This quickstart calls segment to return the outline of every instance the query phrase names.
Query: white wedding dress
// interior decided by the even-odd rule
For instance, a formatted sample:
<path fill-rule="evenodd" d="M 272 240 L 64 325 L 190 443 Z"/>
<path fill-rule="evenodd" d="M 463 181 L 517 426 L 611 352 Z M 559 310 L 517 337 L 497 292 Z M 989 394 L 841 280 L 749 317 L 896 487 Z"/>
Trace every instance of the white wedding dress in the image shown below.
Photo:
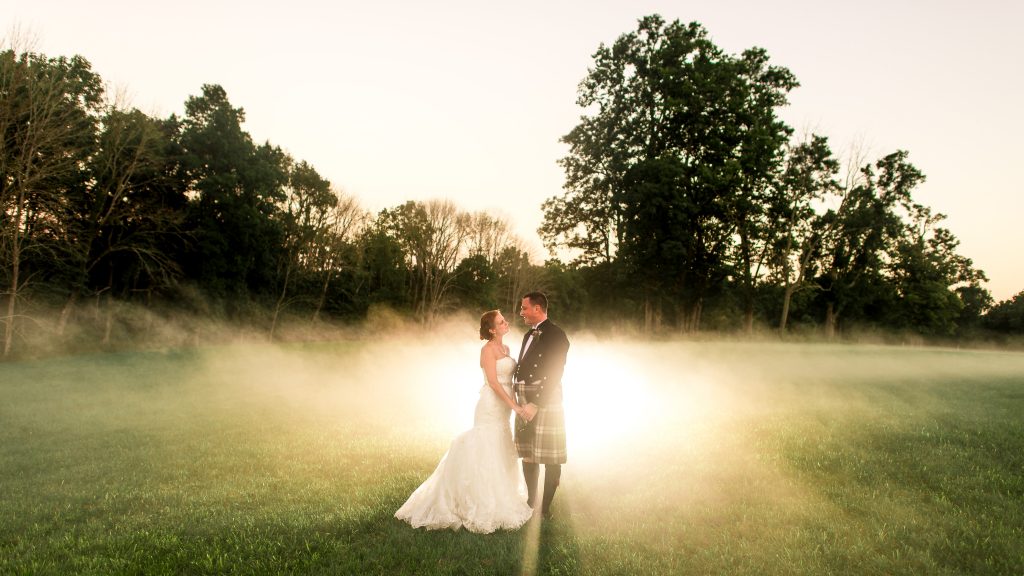
<path fill-rule="evenodd" d="M 528 521 L 533 512 L 526 502 L 525 482 L 519 468 L 511 434 L 510 419 L 511 411 L 485 381 L 476 407 L 473 428 L 457 436 L 431 476 L 416 489 L 394 516 L 418 528 L 438 529 L 463 527 L 474 533 L 491 533 L 498 529 L 517 529 Z M 511 380 L 516 363 L 510 356 L 496 361 L 497 380 L 511 396 Z"/>

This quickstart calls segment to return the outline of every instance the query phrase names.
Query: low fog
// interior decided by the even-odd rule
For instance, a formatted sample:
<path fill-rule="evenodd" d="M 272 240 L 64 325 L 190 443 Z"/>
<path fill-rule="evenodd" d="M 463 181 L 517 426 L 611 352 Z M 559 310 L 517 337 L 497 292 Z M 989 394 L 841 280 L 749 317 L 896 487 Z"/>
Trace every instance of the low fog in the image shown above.
<path fill-rule="evenodd" d="M 430 330 L 402 324 L 397 331 L 371 330 L 346 340 L 273 344 L 249 338 L 189 349 L 71 357 L 4 365 L 0 394 L 0 419 L 12 430 L 54 438 L 54 478 L 61 477 L 61 452 L 96 446 L 171 462 L 168 482 L 190 484 L 189 474 L 209 469 L 205 486 L 231 487 L 232 475 L 275 466 L 301 486 L 303 473 L 323 484 L 349 469 L 370 475 L 393 474 L 400 495 L 427 477 L 454 435 L 472 426 L 473 407 L 483 386 L 475 319 L 462 317 Z M 837 422 L 855 427 L 882 418 L 909 428 L 926 426 L 945 412 L 943 393 L 967 394 L 998 382 L 1024 383 L 1024 353 L 881 346 L 681 341 L 646 342 L 572 333 L 564 381 L 569 460 L 564 475 L 566 504 L 578 518 L 594 519 L 594 529 L 624 530 L 622 523 L 601 520 L 616 514 L 633 514 L 633 505 L 709 511 L 715 501 L 736 502 L 755 494 L 797 513 L 816 499 L 775 461 L 786 448 L 779 440 L 815 442 Z M 246 469 L 238 472 L 230 451 L 244 445 Z M 522 332 L 518 328 L 505 338 L 516 356 Z M 347 461 L 354 442 L 363 456 Z M 644 492 L 649 480 L 656 480 L 657 493 Z M 140 470 L 162 468 L 140 461 Z"/>
<path fill-rule="evenodd" d="M 198 416 L 215 421 L 219 413 L 319 425 L 339 424 L 396 439 L 413 438 L 434 442 L 442 451 L 450 437 L 472 425 L 473 407 L 485 382 L 478 364 L 480 343 L 473 318 L 459 317 L 428 330 L 414 325 L 382 325 L 342 341 L 271 344 L 252 337 L 182 351 L 154 352 L 30 362 L 25 366 L 52 367 L 46 379 L 68 386 L 61 394 L 63 405 L 80 425 L 118 428 L 151 425 L 162 417 L 171 426 Z M 1024 375 L 1024 354 L 883 346 L 682 341 L 650 342 L 570 334 L 571 344 L 563 382 L 571 465 L 603 461 L 614 450 L 643 451 L 665 441 L 704 443 L 717 430 L 804 410 L 822 410 L 850 414 L 883 406 L 927 406 L 934 382 L 956 380 L 978 382 Z M 505 337 L 515 358 L 522 332 L 517 329 Z M 8 395 L 30 392 L 32 384 L 8 382 Z M 59 373 L 63 362 L 79 373 Z M 126 358 L 123 366 L 110 358 Z M 882 381 L 886 386 L 861 386 Z"/>

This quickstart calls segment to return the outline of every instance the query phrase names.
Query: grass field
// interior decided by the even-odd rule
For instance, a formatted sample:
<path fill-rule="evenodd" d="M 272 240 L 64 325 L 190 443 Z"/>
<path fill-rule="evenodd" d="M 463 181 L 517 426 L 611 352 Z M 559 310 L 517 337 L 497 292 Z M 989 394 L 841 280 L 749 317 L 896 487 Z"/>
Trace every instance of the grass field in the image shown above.
<path fill-rule="evenodd" d="M 491 535 L 414 530 L 391 516 L 413 489 L 429 475 L 453 435 L 469 426 L 480 381 L 475 343 L 436 346 L 388 340 L 281 347 L 254 345 L 180 352 L 119 354 L 0 364 L 0 574 L 1024 574 L 1024 354 L 919 348 L 731 343 L 604 343 L 575 339 L 565 380 L 570 457 L 551 521 Z"/>

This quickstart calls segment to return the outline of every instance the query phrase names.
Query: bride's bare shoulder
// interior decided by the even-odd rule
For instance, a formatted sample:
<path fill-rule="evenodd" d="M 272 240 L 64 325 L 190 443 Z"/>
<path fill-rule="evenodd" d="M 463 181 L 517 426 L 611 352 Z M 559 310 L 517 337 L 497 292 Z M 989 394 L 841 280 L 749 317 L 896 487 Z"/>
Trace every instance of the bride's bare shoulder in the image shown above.
<path fill-rule="evenodd" d="M 485 343 L 481 348 L 480 352 L 480 356 L 481 360 L 488 359 L 496 359 L 496 352 L 493 346 L 490 346 L 489 343 Z"/>

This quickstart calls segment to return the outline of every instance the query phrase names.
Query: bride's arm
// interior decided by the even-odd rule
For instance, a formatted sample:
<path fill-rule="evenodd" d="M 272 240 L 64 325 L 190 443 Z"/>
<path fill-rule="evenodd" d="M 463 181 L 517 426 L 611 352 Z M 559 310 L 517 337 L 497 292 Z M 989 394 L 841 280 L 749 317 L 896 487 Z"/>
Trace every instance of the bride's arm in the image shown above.
<path fill-rule="evenodd" d="M 496 366 L 497 358 L 487 345 L 481 349 L 481 357 L 480 362 L 485 374 L 485 377 L 488 385 L 517 415 L 522 416 L 524 409 L 515 402 L 509 395 L 501 384 L 497 380 Z"/>

